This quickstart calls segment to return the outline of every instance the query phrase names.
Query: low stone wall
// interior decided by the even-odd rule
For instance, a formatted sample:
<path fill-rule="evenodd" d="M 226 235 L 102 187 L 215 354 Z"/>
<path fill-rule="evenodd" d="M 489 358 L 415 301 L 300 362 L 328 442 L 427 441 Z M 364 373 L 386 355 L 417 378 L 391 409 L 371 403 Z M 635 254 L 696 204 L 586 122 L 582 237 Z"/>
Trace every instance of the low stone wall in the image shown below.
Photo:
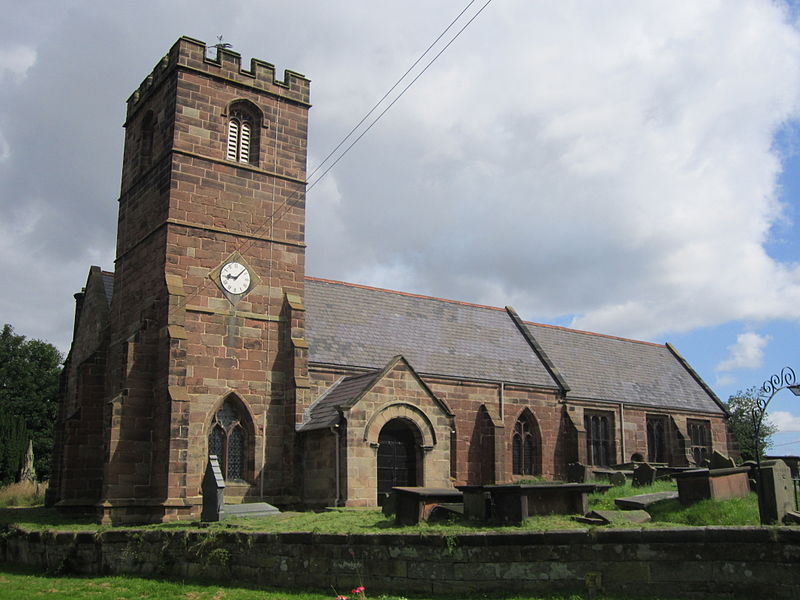
<path fill-rule="evenodd" d="M 0 562 L 27 565 L 52 572 L 87 574 L 125 574 L 174 578 L 199 577 L 226 583 L 249 583 L 286 588 L 348 591 L 357 585 L 365 585 L 369 593 L 390 592 L 454 593 L 482 591 L 549 593 L 595 590 L 629 595 L 702 598 L 711 593 L 748 597 L 795 598 L 800 585 L 800 529 L 786 527 L 766 528 L 734 528 L 709 527 L 654 530 L 584 530 L 540 533 L 470 534 L 448 536 L 400 534 L 342 535 L 299 533 L 239 533 L 196 531 L 136 530 L 73 533 L 27 532 L 12 527 L 0 531 Z"/>

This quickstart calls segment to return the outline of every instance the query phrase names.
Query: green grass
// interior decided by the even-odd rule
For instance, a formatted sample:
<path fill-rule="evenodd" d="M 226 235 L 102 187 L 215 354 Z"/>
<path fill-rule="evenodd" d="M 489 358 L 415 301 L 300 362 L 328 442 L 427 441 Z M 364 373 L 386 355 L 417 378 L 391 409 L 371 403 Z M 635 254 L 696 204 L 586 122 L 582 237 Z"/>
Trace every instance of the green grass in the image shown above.
<path fill-rule="evenodd" d="M 625 497 L 643 494 L 647 494 L 666 491 L 677 491 L 676 483 L 669 481 L 657 481 L 653 486 L 639 487 L 633 487 L 630 481 L 626 481 L 625 485 L 613 487 L 604 493 L 597 493 L 589 495 L 589 506 L 590 510 L 612 510 L 617 508 L 614 502 L 615 499 Z"/>
<path fill-rule="evenodd" d="M 676 499 L 657 504 L 649 511 L 655 524 L 671 523 L 683 525 L 698 526 L 744 526 L 760 524 L 757 497 L 756 493 L 751 493 L 745 498 L 733 498 L 722 501 L 704 500 L 684 508 Z"/>
<path fill-rule="evenodd" d="M 440 523 L 423 523 L 413 526 L 396 526 L 393 518 L 387 518 L 377 509 L 342 509 L 319 512 L 285 512 L 278 515 L 256 518 L 230 518 L 220 523 L 206 524 L 179 522 L 144 526 L 148 529 L 189 530 L 201 528 L 211 531 L 309 532 L 322 533 L 402 533 L 417 534 L 424 533 L 450 535 L 474 532 L 498 531 L 503 532 L 526 532 L 584 529 L 586 525 L 573 521 L 570 515 L 552 515 L 532 517 L 519 526 L 502 527 L 495 525 L 456 520 Z M 653 522 L 641 526 L 647 528 L 698 525 L 758 525 L 757 497 L 752 493 L 748 498 L 738 498 L 720 502 L 704 501 L 689 507 L 681 507 L 677 501 L 661 503 L 652 509 Z M 29 530 L 103 531 L 111 528 L 86 519 L 64 516 L 50 508 L 0 508 L 0 524 L 14 524 Z M 653 486 L 636 489 L 629 484 L 612 488 L 604 494 L 592 494 L 589 498 L 589 509 L 615 509 L 614 498 L 646 493 L 675 490 L 674 483 L 659 482 Z"/>
<path fill-rule="evenodd" d="M 0 600 L 36 599 L 111 600 L 154 600 L 158 599 L 195 600 L 333 600 L 336 596 L 332 588 L 329 593 L 307 592 L 297 592 L 232 585 L 210 585 L 197 582 L 172 582 L 132 577 L 59 577 L 37 574 L 30 570 L 7 565 L 0 565 Z M 491 594 L 476 593 L 471 595 L 461 594 L 450 596 L 389 595 L 377 594 L 372 595 L 367 587 L 365 600 L 574 600 L 586 600 L 589 596 L 579 595 L 533 596 L 504 594 L 501 589 Z M 595 596 L 596 600 L 625 600 L 618 596 Z M 353 598 L 348 590 L 337 590 L 341 593 Z"/>

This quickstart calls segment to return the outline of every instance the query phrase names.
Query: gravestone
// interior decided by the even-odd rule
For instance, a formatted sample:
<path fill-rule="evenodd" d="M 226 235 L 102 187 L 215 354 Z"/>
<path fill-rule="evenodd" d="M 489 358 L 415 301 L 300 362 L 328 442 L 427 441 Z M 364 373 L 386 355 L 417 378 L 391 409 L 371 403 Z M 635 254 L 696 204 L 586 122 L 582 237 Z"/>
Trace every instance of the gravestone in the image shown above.
<path fill-rule="evenodd" d="M 658 503 L 678 499 L 679 495 L 677 491 L 666 491 L 647 494 L 643 494 L 622 498 L 616 498 L 614 502 L 616 506 L 623 510 L 647 510 L 652 506 Z"/>
<path fill-rule="evenodd" d="M 709 460 L 709 468 L 713 470 L 714 469 L 720 469 L 733 468 L 736 466 L 734 460 L 716 450 L 714 450 Z"/>
<path fill-rule="evenodd" d="M 624 473 L 620 471 L 614 471 L 608 475 L 608 482 L 614 486 L 625 486 L 626 478 Z"/>
<path fill-rule="evenodd" d="M 761 499 L 759 506 L 762 523 L 769 524 L 783 522 L 787 513 L 796 509 L 795 502 L 794 487 L 790 468 L 780 459 L 766 463 L 762 463 L 760 475 L 761 479 Z"/>
<path fill-rule="evenodd" d="M 656 480 L 657 470 L 648 463 L 640 463 L 634 467 L 633 472 L 632 485 L 635 487 L 641 487 L 653 485 Z"/>
<path fill-rule="evenodd" d="M 201 521 L 208 522 L 212 522 L 221 521 L 224 517 L 224 491 L 225 485 L 219 464 L 218 459 L 216 455 L 209 455 L 207 466 L 202 484 L 202 492 L 203 502 L 201 516 Z"/>
<path fill-rule="evenodd" d="M 573 463 L 568 463 L 566 469 L 566 478 L 569 483 L 584 483 L 594 480 L 590 469 L 585 465 L 579 462 L 575 462 Z"/>

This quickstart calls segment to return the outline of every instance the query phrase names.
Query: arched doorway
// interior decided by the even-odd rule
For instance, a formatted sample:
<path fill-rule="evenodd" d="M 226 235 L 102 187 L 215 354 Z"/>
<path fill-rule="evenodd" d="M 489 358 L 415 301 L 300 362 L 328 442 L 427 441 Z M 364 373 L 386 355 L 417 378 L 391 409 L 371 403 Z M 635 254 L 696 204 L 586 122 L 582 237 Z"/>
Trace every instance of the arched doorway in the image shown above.
<path fill-rule="evenodd" d="M 396 418 L 387 422 L 380 431 L 377 462 L 378 496 L 378 503 L 382 505 L 391 488 L 397 486 L 415 486 L 418 482 L 419 445 L 417 441 L 417 433 L 412 424 L 403 419 Z"/>

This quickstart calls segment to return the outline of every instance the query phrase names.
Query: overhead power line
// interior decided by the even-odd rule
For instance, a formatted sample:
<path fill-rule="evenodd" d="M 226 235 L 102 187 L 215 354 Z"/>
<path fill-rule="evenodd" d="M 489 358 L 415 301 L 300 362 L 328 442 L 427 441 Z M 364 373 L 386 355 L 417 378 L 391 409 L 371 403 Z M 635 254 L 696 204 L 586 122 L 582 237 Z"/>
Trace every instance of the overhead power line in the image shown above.
<path fill-rule="evenodd" d="M 305 192 L 312 190 L 372 128 L 419 79 L 432 65 L 475 20 L 488 6 L 493 0 L 487 0 L 412 79 L 400 92 L 338 156 L 312 181 L 314 176 L 358 130 L 414 69 L 431 51 L 454 26 L 477 0 L 471 0 L 380 99 L 326 156 L 307 178 Z M 300 192 L 295 192 L 275 208 L 271 214 L 266 217 L 264 221 L 251 235 L 256 236 L 275 223 L 278 219 L 295 206 L 300 196 Z M 171 309 L 170 313 L 185 306 L 211 283 L 205 282 L 192 293 Z M 237 247 L 238 252 L 243 253 L 255 242 L 251 239 Z"/>

